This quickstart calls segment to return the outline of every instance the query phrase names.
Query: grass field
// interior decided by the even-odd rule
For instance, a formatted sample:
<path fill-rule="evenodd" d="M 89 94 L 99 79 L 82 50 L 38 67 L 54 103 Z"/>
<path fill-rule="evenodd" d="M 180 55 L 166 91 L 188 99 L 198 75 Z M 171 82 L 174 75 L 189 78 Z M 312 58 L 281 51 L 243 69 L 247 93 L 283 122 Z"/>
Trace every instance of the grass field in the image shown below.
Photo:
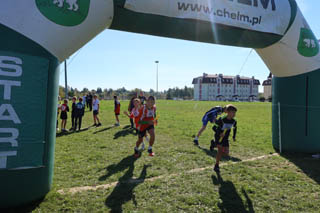
<path fill-rule="evenodd" d="M 280 212 L 319 212 L 320 206 L 320 173 L 319 160 L 315 160 L 306 155 L 289 154 L 280 156 L 276 155 L 271 143 L 271 103 L 236 103 L 238 111 L 237 115 L 238 125 L 237 141 L 231 143 L 230 152 L 232 158 L 222 161 L 221 176 L 214 173 L 212 169 L 216 152 L 210 153 L 209 146 L 213 133 L 210 124 L 200 139 L 200 147 L 193 146 L 193 137 L 201 126 L 201 119 L 204 113 L 215 105 L 223 105 L 227 103 L 209 102 L 179 101 L 157 101 L 157 110 L 160 115 L 159 123 L 156 127 L 156 141 L 154 147 L 155 157 L 149 157 L 145 151 L 139 159 L 133 159 L 133 149 L 137 136 L 128 128 L 129 122 L 128 118 L 121 114 L 120 127 L 112 126 L 115 122 L 113 111 L 113 101 L 103 101 L 101 105 L 101 127 L 91 127 L 80 132 L 57 135 L 53 188 L 43 201 L 22 210 L 32 210 L 36 212 L 122 212 Z M 90 127 L 93 123 L 91 112 L 86 112 L 82 128 Z M 67 191 L 72 187 L 96 186 L 96 190 L 87 190 L 83 188 L 78 188 L 79 192 L 73 193 Z M 127 108 L 128 102 L 122 101 L 121 112 Z"/>

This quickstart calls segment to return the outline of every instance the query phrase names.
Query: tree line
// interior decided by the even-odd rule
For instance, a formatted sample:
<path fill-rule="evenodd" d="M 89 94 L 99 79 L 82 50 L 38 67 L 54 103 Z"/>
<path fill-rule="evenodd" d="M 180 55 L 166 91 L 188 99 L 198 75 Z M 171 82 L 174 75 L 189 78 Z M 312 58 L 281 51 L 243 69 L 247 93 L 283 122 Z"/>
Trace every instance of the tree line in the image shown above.
<path fill-rule="evenodd" d="M 156 99 L 166 99 L 170 100 L 177 99 L 189 100 L 193 99 L 194 89 L 186 86 L 185 87 L 180 89 L 181 88 L 175 87 L 176 88 L 171 88 L 167 90 L 159 92 L 158 93 L 152 89 L 148 91 L 144 91 L 138 88 L 136 88 L 132 90 L 128 90 L 124 87 L 116 89 L 115 90 L 111 88 L 107 89 L 107 88 L 103 89 L 100 87 L 96 88 L 98 89 L 89 90 L 88 88 L 84 88 L 81 90 L 76 89 L 78 88 L 69 87 L 68 85 L 68 97 L 72 97 L 74 96 L 81 97 L 89 93 L 98 95 L 99 99 L 109 100 L 113 99 L 113 96 L 117 95 L 119 98 L 123 100 L 130 99 L 134 96 L 140 95 L 140 92 L 143 92 L 144 96 L 148 96 L 152 95 L 156 97 L 158 98 Z M 59 86 L 59 95 L 61 98 L 65 98 L 65 89 L 63 86 Z"/>

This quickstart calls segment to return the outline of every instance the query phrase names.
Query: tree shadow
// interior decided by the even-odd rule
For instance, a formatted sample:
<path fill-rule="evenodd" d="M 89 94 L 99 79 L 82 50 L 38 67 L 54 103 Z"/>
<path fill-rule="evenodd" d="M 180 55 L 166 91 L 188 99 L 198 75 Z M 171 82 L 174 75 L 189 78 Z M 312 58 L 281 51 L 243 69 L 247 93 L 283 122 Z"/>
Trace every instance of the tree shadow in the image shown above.
<path fill-rule="evenodd" d="M 293 153 L 285 153 L 280 155 L 285 158 L 294 164 L 302 170 L 307 176 L 311 178 L 319 184 L 320 184 L 320 168 L 319 163 L 320 165 L 320 159 L 318 159 L 312 158 L 311 154 Z"/>
<path fill-rule="evenodd" d="M 44 197 L 40 199 L 32 202 L 28 204 L 23 205 L 11 208 L 6 208 L 4 209 L 0 208 L 0 212 L 11 213 L 20 213 L 31 212 L 35 210 L 35 209 L 39 207 L 39 205 L 43 202 L 44 198 Z"/>
<path fill-rule="evenodd" d="M 134 135 L 136 135 L 135 130 L 130 128 L 130 125 L 125 126 L 122 130 L 121 130 L 116 133 L 115 134 L 113 139 L 116 139 L 120 137 L 124 137 L 131 134 Z"/>
<path fill-rule="evenodd" d="M 246 206 L 245 204 L 238 193 L 234 185 L 231 181 L 224 181 L 219 173 L 217 173 L 217 177 L 213 174 L 212 177 L 213 184 L 219 186 L 219 192 L 220 198 L 222 201 L 222 203 L 218 203 L 218 207 L 220 208 L 221 212 L 232 213 L 230 212 L 241 213 L 253 213 L 255 212 L 253 206 L 251 199 L 249 197 L 244 189 L 242 189 L 242 193 L 243 193 L 246 199 Z"/>
<path fill-rule="evenodd" d="M 213 152 L 206 148 L 200 146 L 196 146 L 209 156 L 213 158 L 215 158 L 217 154 L 217 148 L 214 149 Z M 220 160 L 223 161 L 227 161 L 238 162 L 243 160 L 240 159 L 235 157 L 229 156 L 225 156 Z"/>
<path fill-rule="evenodd" d="M 108 130 L 116 127 L 114 126 L 111 126 L 104 128 L 97 131 L 93 132 L 93 134 L 97 134 Z"/>
<path fill-rule="evenodd" d="M 151 165 L 144 165 L 143 169 L 140 174 L 140 176 L 136 179 L 132 179 L 134 167 L 130 167 L 127 171 L 123 176 L 119 178 L 119 182 L 110 195 L 106 198 L 105 205 L 111 209 L 111 212 L 122 212 L 122 205 L 131 200 L 132 200 L 136 208 L 138 204 L 135 198 L 134 188 L 138 186 L 139 184 L 143 183 L 146 177 L 147 172 L 147 168 Z"/>

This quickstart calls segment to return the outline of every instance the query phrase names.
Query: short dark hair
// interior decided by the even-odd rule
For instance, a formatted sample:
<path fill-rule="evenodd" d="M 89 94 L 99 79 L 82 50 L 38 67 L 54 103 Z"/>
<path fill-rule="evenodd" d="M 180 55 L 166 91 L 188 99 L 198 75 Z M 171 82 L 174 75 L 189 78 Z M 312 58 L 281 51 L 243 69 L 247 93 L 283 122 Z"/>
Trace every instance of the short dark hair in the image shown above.
<path fill-rule="evenodd" d="M 228 112 L 232 111 L 237 112 L 237 108 L 233 105 L 232 104 L 228 104 L 227 106 L 226 104 L 226 111 Z"/>
<path fill-rule="evenodd" d="M 117 98 L 116 94 L 113 98 L 115 98 L 113 99 Z"/>
<path fill-rule="evenodd" d="M 79 100 L 81 102 L 84 100 L 80 97 Z"/>
<path fill-rule="evenodd" d="M 155 101 L 155 97 L 153 96 L 149 96 L 147 100 L 151 100 Z"/>

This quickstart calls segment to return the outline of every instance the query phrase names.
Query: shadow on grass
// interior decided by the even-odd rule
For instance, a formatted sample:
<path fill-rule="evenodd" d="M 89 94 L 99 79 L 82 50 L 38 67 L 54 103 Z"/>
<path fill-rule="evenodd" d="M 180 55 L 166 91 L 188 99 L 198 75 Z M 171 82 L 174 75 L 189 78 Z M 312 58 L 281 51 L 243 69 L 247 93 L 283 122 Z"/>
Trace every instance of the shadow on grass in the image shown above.
<path fill-rule="evenodd" d="M 134 189 L 136 187 L 140 184 L 144 182 L 147 172 L 147 168 L 151 165 L 144 165 L 143 169 L 140 174 L 140 175 L 137 179 L 133 179 L 134 163 L 134 161 L 133 161 L 126 173 L 121 177 L 119 178 L 119 182 L 110 195 L 106 198 L 105 205 L 111 209 L 111 212 L 122 212 L 122 205 L 131 200 L 132 200 L 135 206 L 138 206 L 137 202 L 135 198 Z"/>
<path fill-rule="evenodd" d="M 304 173 L 315 181 L 319 184 L 320 184 L 320 159 L 318 159 L 312 158 L 311 154 L 291 153 L 285 153 L 280 155 L 285 158 L 294 164 L 301 169 Z"/>
<path fill-rule="evenodd" d="M 234 185 L 231 181 L 224 181 L 219 173 L 217 173 L 217 177 L 213 174 L 212 177 L 213 184 L 219 186 L 219 192 L 220 198 L 222 201 L 222 203 L 218 203 L 218 207 L 222 210 L 220 211 L 228 213 L 233 212 L 238 213 L 242 212 L 247 213 L 255 213 L 251 199 L 249 197 L 244 189 L 242 189 L 242 192 L 246 199 L 246 205 L 243 201 L 237 191 Z"/>
<path fill-rule="evenodd" d="M 95 134 L 103 132 L 113 128 L 115 128 L 115 126 L 110 126 L 105 128 L 104 128 L 94 132 L 93 134 Z"/>
<path fill-rule="evenodd" d="M 112 164 L 105 168 L 107 170 L 107 174 L 100 177 L 99 180 L 99 181 L 103 181 L 114 174 L 125 170 L 128 168 L 128 170 L 126 174 L 121 178 L 126 179 L 127 179 L 131 178 L 130 174 L 133 172 L 134 168 L 134 162 L 138 159 L 133 156 L 134 155 L 130 155 L 125 158 L 121 160 L 118 164 Z M 127 175 L 128 175 L 128 177 L 124 176 Z"/>
<path fill-rule="evenodd" d="M 116 139 L 120 137 L 124 137 L 131 134 L 134 135 L 136 135 L 135 130 L 130 128 L 130 125 L 125 126 L 122 130 L 121 130 L 116 133 L 115 134 L 113 139 Z"/>
<path fill-rule="evenodd" d="M 9 208 L 3 209 L 0 208 L 0 212 L 9 213 L 19 213 L 32 212 L 34 210 L 43 202 L 44 198 L 43 198 L 41 199 L 40 199 L 29 204 L 18 206 L 13 208 Z"/>
<path fill-rule="evenodd" d="M 72 131 L 62 132 L 56 133 L 56 137 L 59 137 L 68 135 L 77 133 L 89 130 L 89 129 L 93 127 L 91 126 L 90 126 L 86 128 L 83 128 L 79 131 Z"/>
<path fill-rule="evenodd" d="M 216 158 L 217 152 L 217 148 L 214 149 L 213 152 L 206 148 L 200 146 L 196 146 L 209 156 L 213 158 Z M 229 156 L 225 157 L 222 157 L 222 160 L 220 161 L 229 161 L 236 162 L 243 161 L 240 159 L 235 157 Z"/>

